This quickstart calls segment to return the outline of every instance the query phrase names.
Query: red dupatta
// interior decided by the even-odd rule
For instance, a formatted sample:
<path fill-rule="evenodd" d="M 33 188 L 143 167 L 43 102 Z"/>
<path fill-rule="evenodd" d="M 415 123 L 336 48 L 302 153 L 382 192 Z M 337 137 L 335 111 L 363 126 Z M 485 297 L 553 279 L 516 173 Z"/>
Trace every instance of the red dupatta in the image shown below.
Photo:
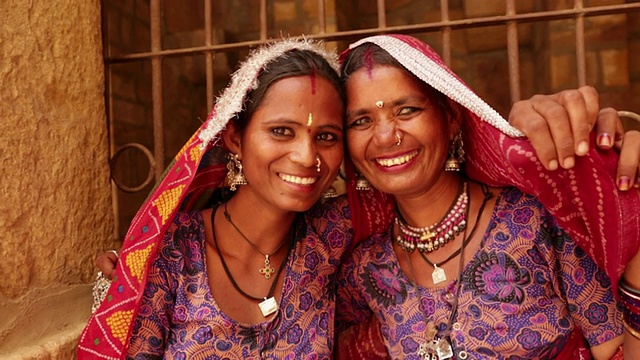
<path fill-rule="evenodd" d="M 352 49 L 364 43 L 373 43 L 381 47 L 418 78 L 463 106 L 467 112 L 463 117 L 462 129 L 467 160 L 466 171 L 470 178 L 494 186 L 515 186 L 525 192 L 536 196 L 555 217 L 581 248 L 585 250 L 610 277 L 614 291 L 617 295 L 617 284 L 626 264 L 640 247 L 640 199 L 635 191 L 622 192 L 617 189 L 614 177 L 619 156 L 613 151 L 603 151 L 595 149 L 592 135 L 590 152 L 585 156 L 577 158 L 575 167 L 570 170 L 561 169 L 554 171 L 547 171 L 537 158 L 530 142 L 478 96 L 454 73 L 443 62 L 436 52 L 426 44 L 413 37 L 402 35 L 381 35 L 363 39 L 351 45 Z M 347 159 L 348 194 L 352 213 L 356 241 L 387 229 L 394 217 L 392 197 L 374 189 L 370 191 L 355 191 L 354 165 Z M 351 50 L 347 50 L 340 55 L 342 59 Z"/>

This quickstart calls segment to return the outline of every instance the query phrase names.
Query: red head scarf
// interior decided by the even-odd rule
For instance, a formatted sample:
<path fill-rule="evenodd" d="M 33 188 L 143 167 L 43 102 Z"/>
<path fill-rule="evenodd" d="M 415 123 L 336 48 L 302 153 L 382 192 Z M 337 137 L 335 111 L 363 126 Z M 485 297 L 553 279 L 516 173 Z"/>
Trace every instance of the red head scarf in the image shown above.
<path fill-rule="evenodd" d="M 615 292 L 625 265 L 638 250 L 640 243 L 640 199 L 635 191 L 622 192 L 617 190 L 615 176 L 618 157 L 614 151 L 599 151 L 592 146 L 587 156 L 577 158 L 575 167 L 570 170 L 547 171 L 538 160 L 530 143 L 489 105 L 481 99 L 454 73 L 445 65 L 435 51 L 426 44 L 411 36 L 399 35 L 382 35 L 363 39 L 351 45 L 349 49 L 341 54 L 341 60 L 354 48 L 366 43 L 376 44 L 388 53 L 419 79 L 444 94 L 464 107 L 462 128 L 467 159 L 466 168 L 467 176 L 478 181 L 495 186 L 515 186 L 527 193 L 537 196 L 579 246 L 587 252 L 610 277 Z M 394 217 L 392 197 L 375 190 L 365 191 L 355 191 L 354 165 L 347 159 L 348 190 L 356 240 L 363 239 L 374 233 L 384 231 L 390 224 Z"/>

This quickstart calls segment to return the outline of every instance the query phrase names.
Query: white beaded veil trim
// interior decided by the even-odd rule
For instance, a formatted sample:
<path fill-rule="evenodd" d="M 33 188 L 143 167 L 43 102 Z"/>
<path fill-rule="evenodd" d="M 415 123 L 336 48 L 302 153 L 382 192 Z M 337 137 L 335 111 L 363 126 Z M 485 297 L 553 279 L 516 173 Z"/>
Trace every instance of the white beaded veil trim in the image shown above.
<path fill-rule="evenodd" d="M 509 124 L 500 114 L 478 96 L 465 84 L 449 72 L 447 68 L 435 62 L 419 50 L 399 39 L 389 36 L 382 35 L 365 38 L 350 45 L 350 50 L 366 42 L 374 43 L 386 51 L 407 69 L 423 81 L 468 109 L 484 121 L 490 124 L 505 134 L 511 137 L 523 137 L 523 133 Z"/>
<path fill-rule="evenodd" d="M 306 39 L 286 39 L 264 46 L 252 51 L 251 53 L 232 76 L 230 84 L 216 100 L 214 107 L 211 111 L 207 120 L 207 126 L 200 132 L 199 137 L 203 141 L 202 145 L 204 149 L 226 125 L 231 118 L 241 111 L 245 96 L 248 92 L 257 88 L 259 84 L 257 78 L 260 73 L 268 64 L 288 51 L 296 49 L 312 51 L 324 57 L 337 72 L 339 68 L 336 53 L 325 49 L 321 42 L 316 42 Z"/>

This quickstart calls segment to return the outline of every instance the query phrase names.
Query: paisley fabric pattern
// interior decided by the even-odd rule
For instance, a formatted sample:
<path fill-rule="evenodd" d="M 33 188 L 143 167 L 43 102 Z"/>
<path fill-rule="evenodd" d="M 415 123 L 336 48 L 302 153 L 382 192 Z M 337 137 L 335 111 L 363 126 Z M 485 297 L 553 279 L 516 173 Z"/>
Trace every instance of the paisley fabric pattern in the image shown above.
<path fill-rule="evenodd" d="M 211 295 L 206 268 L 204 226 L 200 211 L 178 213 L 160 245 L 158 254 L 149 273 L 138 315 L 134 321 L 129 348 L 129 359 L 299 359 L 303 358 L 330 359 L 333 346 L 335 299 L 335 280 L 339 263 L 344 251 L 350 244 L 349 224 L 345 223 L 349 217 L 345 196 L 332 201 L 317 205 L 311 210 L 297 230 L 300 237 L 288 259 L 284 271 L 285 282 L 280 297 L 280 310 L 267 321 L 257 324 L 239 323 L 222 312 Z"/>
<path fill-rule="evenodd" d="M 452 334 L 455 353 L 465 351 L 470 359 L 523 359 L 528 358 L 555 359 L 576 331 L 580 330 L 590 345 L 597 345 L 623 333 L 621 314 L 616 304 L 609 279 L 586 254 L 562 229 L 537 199 L 514 188 L 505 188 L 500 195 L 480 247 L 476 253 L 468 255 L 461 280 L 458 309 Z M 347 260 L 339 278 L 337 328 L 341 330 L 375 317 L 380 321 L 383 338 L 392 358 L 418 359 L 417 351 L 424 339 L 425 317 L 434 322 L 440 332 L 444 331 L 452 309 L 451 302 L 456 289 L 454 281 L 443 288 L 416 288 L 402 271 L 392 247 L 390 229 L 385 233 L 376 235 L 359 244 L 355 249 L 351 259 Z M 570 358 L 579 358 L 578 347 Z"/>

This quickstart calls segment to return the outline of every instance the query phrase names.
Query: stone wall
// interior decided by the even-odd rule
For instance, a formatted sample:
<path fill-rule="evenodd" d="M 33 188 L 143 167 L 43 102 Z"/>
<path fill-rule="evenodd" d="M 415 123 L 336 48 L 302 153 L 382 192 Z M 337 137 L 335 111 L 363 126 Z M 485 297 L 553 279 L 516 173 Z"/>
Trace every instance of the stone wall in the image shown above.
<path fill-rule="evenodd" d="M 73 359 L 78 336 L 89 315 L 91 303 L 90 286 L 95 272 L 93 260 L 98 252 L 113 246 L 114 220 L 109 179 L 107 133 L 104 102 L 104 84 L 99 1 L 38 1 L 4 0 L 0 2 L 0 133 L 0 229 L 3 241 L 0 250 L 0 358 L 37 359 Z"/>

